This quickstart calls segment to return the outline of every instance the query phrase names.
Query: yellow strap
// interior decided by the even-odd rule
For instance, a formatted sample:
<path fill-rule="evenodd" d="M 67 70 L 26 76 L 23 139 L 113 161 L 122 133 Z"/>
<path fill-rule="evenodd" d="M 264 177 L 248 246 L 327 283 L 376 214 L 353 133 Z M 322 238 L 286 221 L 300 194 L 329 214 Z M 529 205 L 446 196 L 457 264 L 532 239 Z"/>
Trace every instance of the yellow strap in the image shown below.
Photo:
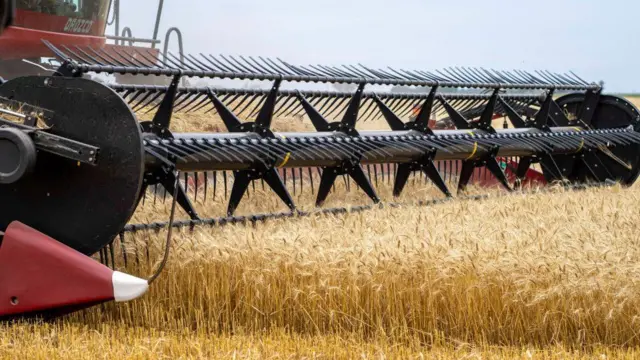
<path fill-rule="evenodd" d="M 474 157 L 477 152 L 478 148 L 478 143 L 476 142 L 475 141 L 473 150 L 472 152 L 468 158 L 465 160 L 468 160 Z M 473 131 L 466 131 L 472 136 L 470 137 L 474 137 L 475 135 Z"/>
<path fill-rule="evenodd" d="M 584 144 L 584 138 L 582 138 L 581 141 L 579 148 L 576 151 L 576 153 L 580 152 L 583 148 Z"/>
<path fill-rule="evenodd" d="M 285 166 L 289 160 L 291 155 L 291 154 L 289 151 L 285 156 L 283 160 L 280 165 L 276 166 L 279 168 L 281 168 Z"/>
<path fill-rule="evenodd" d="M 464 160 L 469 160 L 473 158 L 475 155 L 478 149 L 478 143 L 476 142 L 474 142 L 474 147 L 472 152 L 468 158 Z"/>

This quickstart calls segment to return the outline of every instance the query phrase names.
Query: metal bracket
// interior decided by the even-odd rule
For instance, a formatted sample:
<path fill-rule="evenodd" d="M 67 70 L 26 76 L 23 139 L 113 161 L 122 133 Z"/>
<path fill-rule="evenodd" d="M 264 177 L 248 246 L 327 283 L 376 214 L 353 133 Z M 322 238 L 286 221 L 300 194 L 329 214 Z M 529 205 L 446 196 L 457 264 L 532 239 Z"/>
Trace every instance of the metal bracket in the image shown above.
<path fill-rule="evenodd" d="M 301 91 L 297 91 L 297 97 L 301 103 L 303 108 L 307 115 L 310 119 L 316 131 L 322 132 L 326 131 L 330 131 L 330 125 L 328 121 L 324 118 L 320 112 L 315 109 L 305 98 Z"/>
<path fill-rule="evenodd" d="M 173 78 L 171 83 L 167 90 L 163 99 L 153 119 L 150 124 L 149 131 L 162 138 L 172 138 L 171 133 L 169 132 L 171 117 L 172 119 L 173 110 L 179 83 L 180 83 L 181 75 L 175 75 Z"/>
<path fill-rule="evenodd" d="M 407 129 L 413 129 L 421 132 L 427 134 L 433 134 L 433 131 L 429 127 L 429 123 L 436 95 L 438 89 L 438 85 L 436 85 L 431 88 L 430 92 L 422 106 L 420 111 L 418 115 L 413 122 L 407 123 Z"/>
<path fill-rule="evenodd" d="M 591 128 L 591 123 L 599 102 L 601 93 L 600 89 L 596 90 L 587 90 L 585 100 L 578 114 L 578 121 L 582 123 L 586 128 Z"/>
<path fill-rule="evenodd" d="M 436 151 L 435 149 L 418 160 L 410 163 L 399 164 L 394 185 L 393 194 L 395 197 L 399 197 L 409 179 L 409 175 L 413 172 L 418 171 L 424 172 L 427 177 L 448 197 L 452 196 L 445 182 L 433 161 Z"/>
<path fill-rule="evenodd" d="M 380 202 L 380 200 L 367 176 L 366 176 L 362 167 L 359 163 L 354 163 L 350 161 L 344 161 L 341 165 L 334 167 L 327 167 L 323 168 L 320 184 L 316 201 L 316 206 L 320 206 L 324 203 L 336 180 L 339 175 L 349 175 L 355 182 L 376 204 Z"/>
<path fill-rule="evenodd" d="M 548 121 L 553 100 L 554 89 L 550 90 L 542 104 L 540 109 L 533 122 L 533 127 L 540 129 L 548 129 Z"/>
<path fill-rule="evenodd" d="M 230 217 L 233 214 L 244 196 L 251 182 L 259 179 L 264 180 L 288 207 L 293 211 L 296 209 L 294 202 L 276 168 L 275 169 L 277 159 L 273 158 L 272 163 L 268 164 L 254 164 L 254 168 L 250 170 L 234 171 L 234 181 L 228 206 L 227 212 Z M 252 132 L 263 138 L 275 138 L 274 133 L 270 130 L 276 104 L 278 99 L 278 92 L 282 81 L 278 79 L 274 83 L 257 117 L 255 122 L 242 122 L 215 94 L 210 88 L 208 92 L 209 97 L 222 119 L 229 132 Z"/>
<path fill-rule="evenodd" d="M 148 186 L 159 184 L 163 186 L 167 193 L 172 194 L 177 194 L 177 198 L 175 199 L 180 206 L 189 216 L 193 220 L 198 220 L 199 216 L 197 213 L 193 204 L 189 199 L 182 185 L 176 181 L 176 175 L 173 168 L 165 165 L 145 174 L 144 179 L 144 184 L 139 197 L 142 198 L 146 192 Z M 178 187 L 175 188 L 176 183 Z"/>
<path fill-rule="evenodd" d="M 364 88 L 366 85 L 366 83 L 361 83 L 358 87 L 349 104 L 340 122 L 334 122 L 329 124 L 329 130 L 342 132 L 350 136 L 357 136 L 359 135 L 356 129 L 356 123 L 359 113 L 360 106 L 363 95 Z"/>
<path fill-rule="evenodd" d="M 523 128 L 527 126 L 526 122 L 520 116 L 502 97 L 497 97 L 500 102 L 507 115 L 507 116 L 515 128 Z"/>
<path fill-rule="evenodd" d="M 448 102 L 444 96 L 440 97 L 440 101 L 443 106 L 451 119 L 455 123 L 456 128 L 461 129 L 470 129 L 471 127 L 468 120 L 461 114 L 452 106 Z"/>
<path fill-rule="evenodd" d="M 99 155 L 99 147 L 94 146 L 48 133 L 41 129 L 0 119 L 0 127 L 10 127 L 19 129 L 30 135 L 37 150 L 43 151 L 49 153 L 78 162 L 94 166 L 97 164 Z"/>
<path fill-rule="evenodd" d="M 377 94 L 374 94 L 373 98 L 380 111 L 392 130 L 396 131 L 405 130 L 407 127 L 405 123 L 381 100 Z"/>
<path fill-rule="evenodd" d="M 60 66 L 53 74 L 53 76 L 60 77 L 82 77 L 82 72 L 77 69 L 69 60 L 63 62 Z"/>
<path fill-rule="evenodd" d="M 492 133 L 496 132 L 492 125 L 493 115 L 495 111 L 496 106 L 500 91 L 500 88 L 496 88 L 493 93 L 488 102 L 478 122 L 472 124 L 473 127 Z"/>
<path fill-rule="evenodd" d="M 227 106 L 223 103 L 220 100 L 210 88 L 208 91 L 208 96 L 229 132 L 238 132 L 242 124 L 239 118 L 235 116 Z"/>

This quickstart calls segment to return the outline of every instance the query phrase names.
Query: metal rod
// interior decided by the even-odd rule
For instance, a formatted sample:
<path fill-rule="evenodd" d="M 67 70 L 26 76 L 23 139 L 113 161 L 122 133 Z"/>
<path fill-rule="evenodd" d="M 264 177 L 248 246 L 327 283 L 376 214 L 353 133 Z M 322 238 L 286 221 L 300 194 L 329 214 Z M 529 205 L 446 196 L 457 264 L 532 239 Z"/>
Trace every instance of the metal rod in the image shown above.
<path fill-rule="evenodd" d="M 347 160 L 356 153 L 361 164 L 406 163 L 415 161 L 432 152 L 434 160 L 477 160 L 486 157 L 494 146 L 500 147 L 495 156 L 503 157 L 514 156 L 533 156 L 538 153 L 555 154 L 575 153 L 584 145 L 584 140 L 605 136 L 613 143 L 620 143 L 615 135 L 640 136 L 628 129 L 589 130 L 573 127 L 556 127 L 547 132 L 535 128 L 513 129 L 497 129 L 495 135 L 482 130 L 436 130 L 433 135 L 425 135 L 416 131 L 361 131 L 359 136 L 348 136 L 342 133 L 327 132 L 307 133 L 276 133 L 275 138 L 263 139 L 252 133 L 194 133 L 174 134 L 174 139 L 161 139 L 148 135 L 144 142 L 149 154 L 146 158 L 147 167 L 159 166 L 170 158 L 181 171 L 240 170 L 254 169 L 256 163 L 265 164 L 272 163 L 284 168 L 326 166 L 333 167 Z"/>
<path fill-rule="evenodd" d="M 124 41 L 128 41 L 131 43 L 129 44 L 138 42 L 143 43 L 150 43 L 155 45 L 156 44 L 161 42 L 160 40 L 141 38 L 131 37 L 121 36 L 107 35 L 106 38 L 110 40 L 119 40 L 123 42 L 124 44 Z"/>
<path fill-rule="evenodd" d="M 195 220 L 176 220 L 170 225 L 175 228 L 189 228 L 193 229 L 197 226 L 221 226 L 225 225 L 255 223 L 278 219 L 330 214 L 335 215 L 341 214 L 358 213 L 378 208 L 391 207 L 404 207 L 408 205 L 419 206 L 432 206 L 446 203 L 455 199 L 455 201 L 480 201 L 492 198 L 500 198 L 508 196 L 514 193 L 504 193 L 495 195 L 477 195 L 453 197 L 405 203 L 399 203 L 395 202 L 387 203 L 381 203 L 373 205 L 364 205 L 347 207 L 338 207 L 321 209 L 314 211 L 298 211 L 275 213 L 258 214 L 247 216 L 233 216 Z M 167 228 L 170 222 L 156 222 L 149 224 L 129 224 L 124 227 L 123 232 L 130 233 L 152 230 L 156 231 Z M 567 190 L 580 191 L 595 188 L 606 188 L 615 184 L 606 182 L 601 184 L 579 184 L 563 185 L 562 187 Z M 535 190 L 539 193 L 544 193 L 558 191 L 553 188 L 544 188 Z"/>
<path fill-rule="evenodd" d="M 157 41 L 158 37 L 159 26 L 161 21 L 162 14 L 164 2 L 164 0 L 159 0 L 158 8 L 156 18 L 153 35 L 153 40 Z M 152 48 L 155 49 L 155 43 L 156 42 L 152 43 Z"/>

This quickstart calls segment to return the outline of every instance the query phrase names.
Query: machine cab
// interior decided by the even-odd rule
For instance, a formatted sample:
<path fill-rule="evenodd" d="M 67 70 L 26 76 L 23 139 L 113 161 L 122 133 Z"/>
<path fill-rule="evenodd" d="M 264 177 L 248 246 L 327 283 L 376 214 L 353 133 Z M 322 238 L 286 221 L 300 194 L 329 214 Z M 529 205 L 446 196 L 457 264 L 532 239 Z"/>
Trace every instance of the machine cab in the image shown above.
<path fill-rule="evenodd" d="M 33 75 L 47 75 L 56 67 L 44 61 L 53 55 L 48 47 L 44 45 L 43 39 L 56 46 L 101 48 L 108 51 L 114 48 L 125 48 L 127 52 L 138 52 L 143 51 L 156 58 L 160 53 L 156 46 L 162 42 L 157 37 L 164 1 L 159 0 L 155 25 L 152 38 L 134 37 L 129 27 L 120 29 L 120 0 L 15 0 L 15 10 L 12 24 L 0 35 L 0 77 L 6 80 L 20 76 Z M 171 32 L 177 32 L 180 50 L 182 53 L 182 37 L 178 28 L 171 28 L 165 38 L 165 53 Z M 114 25 L 115 35 L 106 35 L 106 25 Z M 116 76 L 120 82 L 130 82 L 127 76 Z"/>

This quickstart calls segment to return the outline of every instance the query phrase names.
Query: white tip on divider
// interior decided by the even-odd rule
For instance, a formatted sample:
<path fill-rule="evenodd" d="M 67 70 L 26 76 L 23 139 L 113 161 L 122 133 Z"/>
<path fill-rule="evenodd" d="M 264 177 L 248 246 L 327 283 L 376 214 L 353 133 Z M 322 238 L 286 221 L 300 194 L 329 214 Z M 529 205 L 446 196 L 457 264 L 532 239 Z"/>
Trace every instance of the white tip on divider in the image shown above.
<path fill-rule="evenodd" d="M 118 271 L 114 271 L 112 276 L 113 292 L 115 301 L 120 302 L 129 301 L 137 298 L 145 294 L 149 286 L 147 281 Z"/>

